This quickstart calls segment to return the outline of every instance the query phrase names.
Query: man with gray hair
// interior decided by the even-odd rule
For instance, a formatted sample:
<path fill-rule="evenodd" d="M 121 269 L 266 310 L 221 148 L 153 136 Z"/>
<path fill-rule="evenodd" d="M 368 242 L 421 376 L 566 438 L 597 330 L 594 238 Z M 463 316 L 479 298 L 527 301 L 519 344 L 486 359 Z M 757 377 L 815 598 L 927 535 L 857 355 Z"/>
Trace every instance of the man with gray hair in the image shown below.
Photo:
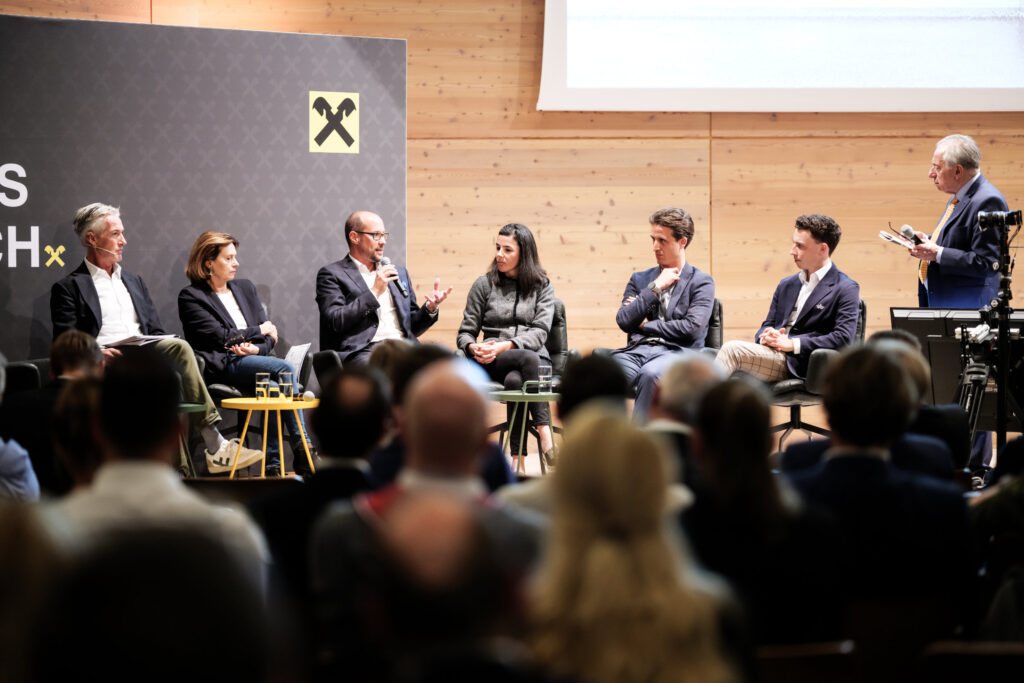
<path fill-rule="evenodd" d="M 102 203 L 92 203 L 77 210 L 73 222 L 74 230 L 86 251 L 85 259 L 80 266 L 52 286 L 50 304 L 54 339 L 67 329 L 77 329 L 95 337 L 102 348 L 104 360 L 108 361 L 122 354 L 115 344 L 134 335 L 166 335 L 142 277 L 123 270 L 120 265 L 126 240 L 119 209 Z M 203 404 L 205 411 L 191 414 L 193 423 L 205 442 L 208 469 L 212 474 L 230 470 L 238 445 L 237 440 L 227 441 L 215 427 L 221 418 L 201 376 L 191 347 L 183 339 L 165 339 L 155 343 L 154 348 L 170 360 L 181 377 L 183 402 Z M 238 455 L 238 467 L 245 467 L 264 457 L 260 451 L 243 447 Z"/>
<path fill-rule="evenodd" d="M 995 229 L 981 230 L 978 224 L 978 213 L 984 211 L 1006 211 L 1008 207 L 1002 195 L 980 172 L 981 151 L 970 136 L 955 134 L 941 139 L 935 147 L 929 177 L 940 191 L 952 195 L 943 214 L 931 235 L 915 232 L 923 242 L 910 250 L 911 255 L 921 260 L 918 271 L 919 306 L 938 308 L 980 308 L 995 298 L 998 289 L 999 273 L 991 267 L 999 258 L 999 236 Z"/>

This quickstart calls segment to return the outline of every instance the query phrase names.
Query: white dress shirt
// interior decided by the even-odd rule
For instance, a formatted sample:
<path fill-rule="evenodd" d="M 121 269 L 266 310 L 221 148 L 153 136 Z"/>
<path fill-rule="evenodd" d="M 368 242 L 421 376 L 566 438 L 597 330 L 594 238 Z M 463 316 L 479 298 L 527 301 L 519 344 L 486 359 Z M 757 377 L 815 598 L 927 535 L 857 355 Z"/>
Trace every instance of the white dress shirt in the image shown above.
<path fill-rule="evenodd" d="M 376 333 L 372 339 L 371 344 L 387 339 L 403 339 L 404 335 L 398 320 L 393 298 L 390 291 L 390 287 L 386 287 L 382 295 L 376 297 L 379 304 L 378 314 L 379 320 Z M 376 272 L 370 270 L 362 263 L 349 255 L 348 257 L 353 261 L 367 285 L 371 290 L 376 279 Z"/>
<path fill-rule="evenodd" d="M 133 302 L 121 276 L 121 266 L 115 263 L 113 276 L 85 259 L 85 264 L 91 275 L 99 300 L 101 312 L 100 329 L 96 340 L 101 346 L 113 343 L 129 337 L 143 334 Z"/>
<path fill-rule="evenodd" d="M 806 272 L 801 270 L 798 275 L 802 285 L 796 301 L 794 309 L 786 322 L 786 328 L 788 334 L 795 322 L 799 317 L 806 302 L 810 295 L 818 284 L 825 276 L 832 266 L 829 258 L 822 267 L 808 276 Z M 799 356 L 800 350 L 800 339 L 797 337 L 790 337 L 794 345 L 793 353 Z"/>

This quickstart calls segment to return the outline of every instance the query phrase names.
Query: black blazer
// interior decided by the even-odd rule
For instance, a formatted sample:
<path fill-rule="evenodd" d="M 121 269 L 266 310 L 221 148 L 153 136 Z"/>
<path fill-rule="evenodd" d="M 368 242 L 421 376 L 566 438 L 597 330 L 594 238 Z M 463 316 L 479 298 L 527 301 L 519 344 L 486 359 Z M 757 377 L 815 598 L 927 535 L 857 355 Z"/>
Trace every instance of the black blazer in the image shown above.
<path fill-rule="evenodd" d="M 365 350 L 376 333 L 379 319 L 378 313 L 379 303 L 365 282 L 353 260 L 347 257 L 322 267 L 316 277 L 316 298 L 320 314 L 320 346 L 322 350 L 333 349 L 341 354 L 344 363 L 351 354 Z M 437 316 L 430 314 L 425 304 L 418 307 L 407 269 L 397 265 L 399 280 L 405 284 L 409 293 L 409 297 L 403 297 L 394 281 L 388 284 L 394 303 L 400 328 L 406 339 L 413 341 L 436 322 Z"/>
<path fill-rule="evenodd" d="M 890 449 L 892 465 L 904 471 L 926 475 L 948 481 L 953 479 L 953 456 L 944 442 L 937 438 L 929 435 L 905 433 L 893 442 Z M 822 457 L 831 444 L 830 439 L 816 439 L 807 441 L 796 442 L 788 446 L 782 455 L 780 469 L 786 473 L 795 472 L 816 466 L 822 461 Z"/>
<path fill-rule="evenodd" d="M 211 377 L 223 372 L 232 353 L 225 348 L 225 343 L 232 337 L 240 334 L 260 348 L 260 355 L 268 355 L 274 345 L 273 339 L 261 335 L 259 327 L 266 319 L 256 288 L 251 281 L 243 279 L 228 281 L 228 286 L 240 308 L 248 326 L 244 328 L 237 328 L 224 305 L 206 282 L 191 285 L 181 290 L 178 297 L 178 310 L 185 337 L 197 356 L 204 358 L 206 365 L 206 374 Z"/>
<path fill-rule="evenodd" d="M 102 317 L 98 294 L 84 260 L 80 266 L 52 286 L 50 304 L 54 339 L 67 329 L 77 329 L 96 337 L 101 329 Z M 139 322 L 142 334 L 149 335 L 168 334 L 163 328 L 156 310 L 142 278 L 122 269 L 121 278 L 131 297 Z"/>

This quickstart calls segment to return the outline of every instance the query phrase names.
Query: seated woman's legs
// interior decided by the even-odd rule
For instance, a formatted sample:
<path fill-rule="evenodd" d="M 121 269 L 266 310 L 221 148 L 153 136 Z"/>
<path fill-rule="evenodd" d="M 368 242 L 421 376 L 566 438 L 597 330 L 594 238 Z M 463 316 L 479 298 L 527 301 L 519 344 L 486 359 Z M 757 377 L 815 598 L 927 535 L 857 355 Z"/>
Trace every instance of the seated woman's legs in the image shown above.
<path fill-rule="evenodd" d="M 520 349 L 514 349 L 498 355 L 494 362 L 484 367 L 491 378 L 502 383 L 506 390 L 520 390 L 525 381 L 537 381 L 539 374 L 538 369 L 541 362 L 550 362 L 540 358 L 536 352 Z M 553 448 L 553 442 L 550 425 L 550 412 L 547 403 L 528 403 L 531 421 L 538 431 L 542 452 L 547 452 Z M 514 425 L 511 420 L 512 408 L 511 404 L 508 408 L 508 415 L 510 439 L 510 453 L 515 454 L 526 452 L 526 444 L 519 441 L 525 415 L 520 410 Z"/>
<path fill-rule="evenodd" d="M 253 355 L 232 358 L 219 379 L 249 394 L 255 395 L 256 373 L 269 373 L 272 385 L 277 383 L 282 372 L 293 372 L 292 366 L 282 359 L 268 356 Z M 309 469 L 301 439 L 298 422 L 302 419 L 302 431 L 306 434 L 304 419 L 300 410 L 298 421 L 293 411 L 281 411 L 282 425 L 287 431 L 294 456 L 294 470 L 301 474 L 309 474 Z M 280 455 L 276 419 L 271 412 L 266 417 L 271 420 L 267 427 L 267 452 L 266 473 L 271 474 L 280 474 Z"/>

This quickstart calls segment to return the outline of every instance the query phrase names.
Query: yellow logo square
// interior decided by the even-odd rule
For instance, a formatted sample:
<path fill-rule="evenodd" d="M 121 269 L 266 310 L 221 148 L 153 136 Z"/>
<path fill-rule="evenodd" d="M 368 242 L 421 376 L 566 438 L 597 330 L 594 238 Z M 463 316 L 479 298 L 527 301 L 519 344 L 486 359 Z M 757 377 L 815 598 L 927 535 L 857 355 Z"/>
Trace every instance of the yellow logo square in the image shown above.
<path fill-rule="evenodd" d="M 359 93 L 309 91 L 309 152 L 359 154 Z"/>

